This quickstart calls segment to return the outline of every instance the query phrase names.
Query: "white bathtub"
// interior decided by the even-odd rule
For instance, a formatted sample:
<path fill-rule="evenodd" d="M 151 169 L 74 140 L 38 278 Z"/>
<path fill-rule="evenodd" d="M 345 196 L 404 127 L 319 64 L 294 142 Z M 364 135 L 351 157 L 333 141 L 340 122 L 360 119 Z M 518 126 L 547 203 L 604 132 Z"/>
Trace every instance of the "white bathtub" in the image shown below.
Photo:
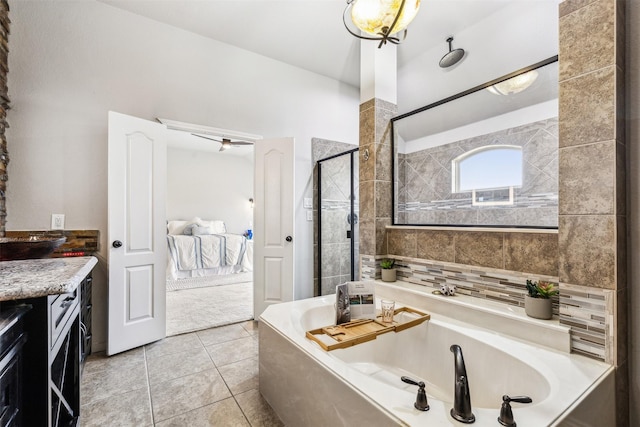
<path fill-rule="evenodd" d="M 305 331 L 334 323 L 334 296 L 329 296 L 270 306 L 261 317 L 260 334 L 260 391 L 287 426 L 384 426 L 388 425 L 437 426 L 462 425 L 450 416 L 453 401 L 454 369 L 453 355 L 449 349 L 453 343 L 461 346 L 466 364 L 473 411 L 478 426 L 496 426 L 503 395 L 517 396 L 526 395 L 534 399 L 532 404 L 512 403 L 515 421 L 519 427 L 559 425 L 614 425 L 613 370 L 609 365 L 579 356 L 537 346 L 431 312 L 432 320 L 398 333 L 387 333 L 372 341 L 348 348 L 327 352 L 305 337 Z M 430 408 L 428 412 L 417 411 L 413 406 L 418 388 L 404 383 L 399 378 L 404 375 L 425 382 Z"/>

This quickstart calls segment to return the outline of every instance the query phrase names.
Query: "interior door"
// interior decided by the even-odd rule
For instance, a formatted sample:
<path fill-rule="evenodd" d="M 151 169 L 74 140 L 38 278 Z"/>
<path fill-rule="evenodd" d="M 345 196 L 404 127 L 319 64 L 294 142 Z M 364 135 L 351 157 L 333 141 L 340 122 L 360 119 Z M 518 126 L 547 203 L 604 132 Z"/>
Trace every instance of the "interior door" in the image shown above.
<path fill-rule="evenodd" d="M 161 124 L 109 111 L 108 138 L 108 225 L 109 253 L 108 330 L 107 354 L 111 355 L 166 337 L 166 284 L 165 269 L 167 256 L 165 199 L 166 181 L 166 127 Z"/>
<path fill-rule="evenodd" d="M 256 141 L 254 148 L 255 167 L 254 198 L 254 315 L 257 320 L 264 310 L 271 304 L 294 300 L 294 266 L 293 257 L 295 244 L 294 227 L 294 138 L 282 138 L 277 139 Z"/>

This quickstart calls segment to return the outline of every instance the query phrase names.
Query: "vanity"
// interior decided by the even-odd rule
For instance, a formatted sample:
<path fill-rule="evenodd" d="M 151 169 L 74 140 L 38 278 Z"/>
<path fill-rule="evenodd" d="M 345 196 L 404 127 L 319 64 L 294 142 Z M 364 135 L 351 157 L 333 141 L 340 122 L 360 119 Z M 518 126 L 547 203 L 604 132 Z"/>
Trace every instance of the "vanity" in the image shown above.
<path fill-rule="evenodd" d="M 80 384 L 82 361 L 90 353 L 91 337 L 91 272 L 98 260 L 94 257 L 74 257 L 0 262 L 0 317 L 14 328 L 3 327 L 0 341 L 16 356 L 10 361 L 16 368 L 11 371 L 12 383 L 1 390 L 2 411 L 9 407 L 6 425 L 19 426 L 78 426 L 80 415 Z"/>

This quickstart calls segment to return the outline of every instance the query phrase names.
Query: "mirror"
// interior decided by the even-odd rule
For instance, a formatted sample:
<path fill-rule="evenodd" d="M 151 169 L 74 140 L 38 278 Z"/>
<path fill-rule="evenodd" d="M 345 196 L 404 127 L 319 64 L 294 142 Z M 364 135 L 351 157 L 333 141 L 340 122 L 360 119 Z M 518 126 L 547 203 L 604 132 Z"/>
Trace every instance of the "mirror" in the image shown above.
<path fill-rule="evenodd" d="M 393 169 L 395 178 L 393 223 L 399 225 L 436 225 L 500 227 L 558 228 L 558 56 L 546 60 L 392 119 L 392 142 L 394 153 Z"/>

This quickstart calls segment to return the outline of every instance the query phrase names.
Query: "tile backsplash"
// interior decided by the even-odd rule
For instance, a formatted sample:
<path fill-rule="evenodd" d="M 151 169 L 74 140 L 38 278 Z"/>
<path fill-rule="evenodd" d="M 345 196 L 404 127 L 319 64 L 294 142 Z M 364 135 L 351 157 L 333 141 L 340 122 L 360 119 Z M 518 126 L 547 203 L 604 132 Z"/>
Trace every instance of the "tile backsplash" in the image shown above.
<path fill-rule="evenodd" d="M 558 277 L 530 274 L 513 271 L 413 258 L 388 256 L 395 259 L 398 280 L 424 286 L 428 291 L 439 289 L 443 283 L 456 285 L 456 293 L 514 306 L 524 307 L 524 297 L 527 293 L 525 285 L 527 279 L 534 280 L 546 280 L 558 283 Z M 607 313 L 611 312 L 610 302 L 606 290 L 559 284 L 560 296 L 553 299 L 553 313 L 559 317 L 560 324 L 571 328 L 571 351 L 600 360 L 609 360 L 610 342 L 611 319 Z M 361 256 L 361 276 L 363 280 L 380 279 L 379 261 L 383 257 Z"/>

